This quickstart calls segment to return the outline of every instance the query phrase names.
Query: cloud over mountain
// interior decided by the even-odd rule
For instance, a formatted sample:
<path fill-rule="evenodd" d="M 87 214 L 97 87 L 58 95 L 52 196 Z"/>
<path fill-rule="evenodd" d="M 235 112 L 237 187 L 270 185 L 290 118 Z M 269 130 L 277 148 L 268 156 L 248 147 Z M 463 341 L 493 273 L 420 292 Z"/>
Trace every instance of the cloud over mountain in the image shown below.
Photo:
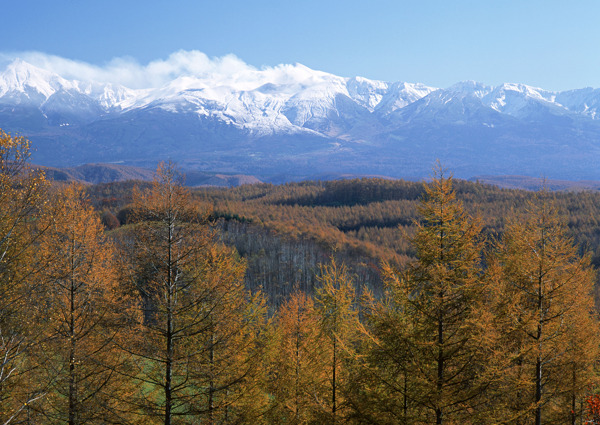
<path fill-rule="evenodd" d="M 87 162 L 122 162 L 146 166 L 169 157 L 190 168 L 264 175 L 283 173 L 301 175 L 334 172 L 404 176 L 426 176 L 431 165 L 438 158 L 462 177 L 484 174 L 525 174 L 555 178 L 600 179 L 600 90 L 588 89 L 555 92 L 520 84 L 504 84 L 494 87 L 467 80 L 443 90 L 414 83 L 376 81 L 360 77 L 348 78 L 314 70 L 300 64 L 255 68 L 232 56 L 212 59 L 200 52 L 181 51 L 143 66 L 129 59 L 114 60 L 102 67 L 33 52 L 11 61 L 11 55 L 2 56 L 7 65 L 0 73 L 0 128 L 30 137 L 37 149 L 34 159 L 45 165 L 75 165 Z"/>
<path fill-rule="evenodd" d="M 64 78 L 86 82 L 90 81 L 122 85 L 134 89 L 159 88 L 181 77 L 193 77 L 209 81 L 216 86 L 224 85 L 243 90 L 253 89 L 267 83 L 286 84 L 306 80 L 306 84 L 313 84 L 319 80 L 319 76 L 324 77 L 331 74 L 308 72 L 301 66 L 284 64 L 259 69 L 248 64 L 232 54 L 211 58 L 202 52 L 181 50 L 171 54 L 168 58 L 155 60 L 144 65 L 129 57 L 115 58 L 101 66 L 40 52 L 2 53 L 0 58 L 5 64 L 19 58 L 34 66 L 57 74 Z"/>

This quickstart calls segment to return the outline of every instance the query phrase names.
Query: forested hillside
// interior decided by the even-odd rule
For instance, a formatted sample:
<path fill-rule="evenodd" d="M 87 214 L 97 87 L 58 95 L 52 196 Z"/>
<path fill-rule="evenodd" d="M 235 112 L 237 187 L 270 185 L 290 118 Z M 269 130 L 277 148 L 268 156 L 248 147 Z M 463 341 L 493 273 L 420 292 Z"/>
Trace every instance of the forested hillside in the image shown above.
<path fill-rule="evenodd" d="M 598 194 L 513 191 L 453 180 L 441 166 L 434 168 L 429 184 L 374 179 L 245 186 L 233 189 L 186 189 L 174 164 L 161 164 L 152 183 L 131 182 L 83 187 L 76 184 L 50 184 L 41 173 L 28 169 L 29 141 L 1 132 L 0 143 L 0 423 L 73 424 L 275 424 L 576 424 L 599 418 L 597 365 L 600 358 L 600 328 L 593 298 L 597 275 L 589 249 L 598 250 Z"/>
<path fill-rule="evenodd" d="M 382 288 L 380 269 L 381 260 L 403 266 L 416 255 L 409 238 L 414 234 L 420 200 L 424 193 L 423 182 L 371 178 L 333 181 L 289 183 L 284 185 L 256 184 L 227 189 L 217 188 L 200 188 L 191 190 L 191 196 L 213 211 L 212 218 L 222 231 L 222 239 L 235 248 L 249 262 L 246 277 L 249 286 L 253 288 L 260 286 L 270 295 L 270 304 L 285 297 L 296 285 L 310 291 L 317 285 L 315 274 L 318 264 L 333 254 L 351 268 L 359 285 L 366 285 L 380 295 Z M 504 228 L 507 218 L 524 210 L 528 202 L 535 198 L 536 193 L 531 191 L 501 189 L 495 186 L 457 180 L 453 182 L 455 191 L 469 213 L 482 219 L 484 236 L 490 242 L 498 238 Z M 594 266 L 600 265 L 600 193 L 595 191 L 579 192 L 548 192 L 567 227 L 569 236 L 574 238 L 581 253 L 590 252 Z M 115 216 L 110 227 L 126 222 L 134 181 L 91 186 L 87 188 L 92 204 L 106 216 Z"/>

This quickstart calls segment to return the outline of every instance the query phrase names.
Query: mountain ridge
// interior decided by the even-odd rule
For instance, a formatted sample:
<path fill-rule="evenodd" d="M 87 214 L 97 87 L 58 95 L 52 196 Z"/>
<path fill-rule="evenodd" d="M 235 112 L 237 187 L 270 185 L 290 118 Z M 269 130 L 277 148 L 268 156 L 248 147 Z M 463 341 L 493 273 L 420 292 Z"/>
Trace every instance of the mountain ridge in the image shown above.
<path fill-rule="evenodd" d="M 30 169 L 43 171 L 48 180 L 65 183 L 76 182 L 84 184 L 99 184 L 129 181 L 152 181 L 155 176 L 155 171 L 150 169 L 116 164 L 98 164 L 86 164 L 75 167 L 50 167 L 31 164 Z M 516 175 L 482 175 L 472 177 L 468 181 L 491 185 L 501 188 L 534 191 L 545 189 L 552 191 L 600 191 L 600 181 L 578 181 L 556 180 L 539 177 Z M 249 184 L 269 183 L 278 185 L 292 182 L 284 176 L 274 176 L 267 181 L 263 181 L 255 176 L 235 174 L 225 174 L 213 172 L 188 171 L 183 173 L 183 183 L 189 187 L 215 187 L 226 188 Z M 382 175 L 371 175 L 335 173 L 306 176 L 300 181 L 323 181 L 364 179 L 397 180 L 393 177 Z"/>
<path fill-rule="evenodd" d="M 85 184 L 98 184 L 129 181 L 152 181 L 155 177 L 155 170 L 118 164 L 108 164 L 97 163 L 93 164 L 85 164 L 75 167 L 51 167 L 32 164 L 29 168 L 43 172 L 48 180 L 67 183 L 74 182 Z M 263 183 L 257 177 L 248 175 L 213 173 L 209 172 L 189 171 L 184 174 L 184 185 L 191 187 L 233 187 L 245 184 L 252 184 Z"/>
<path fill-rule="evenodd" d="M 588 88 L 556 92 L 517 83 L 505 83 L 495 87 L 472 81 L 460 82 L 446 89 L 431 87 L 418 83 L 376 81 L 360 77 L 347 78 L 311 69 L 299 64 L 252 71 L 232 76 L 183 75 L 157 88 L 131 89 L 113 84 L 67 79 L 18 59 L 0 73 L 0 128 L 29 137 L 37 149 L 33 156 L 35 162 L 50 166 L 69 166 L 97 162 L 117 162 L 151 168 L 160 160 L 174 159 L 185 169 L 266 176 L 287 173 L 294 176 L 334 173 L 388 175 L 398 177 L 425 177 L 437 158 L 463 178 L 486 174 L 518 174 L 541 175 L 562 179 L 600 179 L 600 89 Z"/>

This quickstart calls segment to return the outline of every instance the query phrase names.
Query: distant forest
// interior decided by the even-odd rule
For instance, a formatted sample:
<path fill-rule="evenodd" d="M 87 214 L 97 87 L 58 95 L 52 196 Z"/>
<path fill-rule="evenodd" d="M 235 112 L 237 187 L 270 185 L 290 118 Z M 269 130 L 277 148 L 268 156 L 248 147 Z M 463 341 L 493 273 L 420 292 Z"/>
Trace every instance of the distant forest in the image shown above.
<path fill-rule="evenodd" d="M 265 184 L 244 185 L 234 188 L 190 188 L 190 196 L 211 211 L 211 222 L 220 229 L 221 238 L 227 245 L 232 246 L 248 261 L 246 280 L 250 288 L 262 287 L 269 295 L 270 303 L 283 298 L 299 284 L 304 291 L 312 291 L 318 284 L 315 272 L 319 263 L 326 262 L 331 254 L 351 268 L 360 287 L 364 285 L 379 294 L 383 288 L 379 265 L 385 260 L 400 267 L 415 259 L 415 250 L 411 243 L 419 217 L 418 209 L 425 190 L 423 182 L 371 178 L 327 181 L 311 181 L 279 185 Z M 510 189 L 461 180 L 453 180 L 454 191 L 468 212 L 483 221 L 482 235 L 490 244 L 499 239 L 508 219 L 520 216 L 545 187 L 540 184 L 538 192 Z M 545 191 L 545 196 L 551 200 L 581 254 L 589 254 L 594 267 L 600 266 L 600 191 Z M 93 185 L 85 188 L 91 202 L 100 213 L 108 230 L 127 223 L 133 187 L 148 187 L 148 183 L 130 181 Z"/>
<path fill-rule="evenodd" d="M 247 185 L 230 189 L 186 188 L 175 164 L 160 164 L 153 183 L 133 182 L 84 185 L 49 182 L 41 171 L 28 169 L 29 141 L 0 131 L 0 424 L 459 424 L 569 424 L 600 423 L 598 288 L 600 193 L 509 190 L 456 180 L 438 164 L 427 183 L 377 179 Z"/>

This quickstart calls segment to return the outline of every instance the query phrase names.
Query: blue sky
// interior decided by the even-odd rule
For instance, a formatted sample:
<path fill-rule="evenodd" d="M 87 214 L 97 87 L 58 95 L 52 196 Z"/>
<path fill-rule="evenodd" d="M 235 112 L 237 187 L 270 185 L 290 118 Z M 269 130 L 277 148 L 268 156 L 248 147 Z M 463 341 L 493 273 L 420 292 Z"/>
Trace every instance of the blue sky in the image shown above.
<path fill-rule="evenodd" d="M 180 50 L 197 50 L 213 58 L 232 54 L 254 67 L 272 66 L 282 63 L 301 63 L 309 67 L 348 77 L 359 75 L 378 80 L 419 82 L 438 87 L 446 87 L 461 80 L 475 80 L 492 85 L 504 82 L 518 82 L 553 90 L 600 86 L 600 2 L 596 0 L 571 1 L 539 0 L 420 1 L 356 0 L 335 1 L 321 0 L 209 0 L 138 1 L 128 0 L 21 0 L 4 2 L 0 52 L 6 54 L 35 51 L 93 64 L 102 67 L 119 57 L 144 65 Z"/>

